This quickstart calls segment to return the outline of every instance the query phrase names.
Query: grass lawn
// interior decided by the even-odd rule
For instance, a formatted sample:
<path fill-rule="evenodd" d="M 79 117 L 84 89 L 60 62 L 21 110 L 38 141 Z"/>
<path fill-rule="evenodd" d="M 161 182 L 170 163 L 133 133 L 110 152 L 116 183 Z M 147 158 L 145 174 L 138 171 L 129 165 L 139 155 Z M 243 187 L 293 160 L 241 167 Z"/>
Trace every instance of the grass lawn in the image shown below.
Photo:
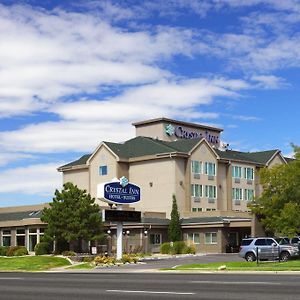
<path fill-rule="evenodd" d="M 226 266 L 226 270 L 233 271 L 237 270 L 242 271 L 252 271 L 250 270 L 257 271 L 300 271 L 300 260 L 290 260 L 286 262 L 259 262 L 258 264 L 255 262 L 223 262 L 203 264 L 195 264 L 183 265 L 167 270 L 190 270 L 188 271 L 197 270 L 218 270 L 218 268 L 222 266 Z"/>
<path fill-rule="evenodd" d="M 52 268 L 61 267 L 71 265 L 67 259 L 61 257 L 47 256 L 26 256 L 22 257 L 0 257 L 0 270 L 11 271 L 41 271 L 48 270 Z"/>

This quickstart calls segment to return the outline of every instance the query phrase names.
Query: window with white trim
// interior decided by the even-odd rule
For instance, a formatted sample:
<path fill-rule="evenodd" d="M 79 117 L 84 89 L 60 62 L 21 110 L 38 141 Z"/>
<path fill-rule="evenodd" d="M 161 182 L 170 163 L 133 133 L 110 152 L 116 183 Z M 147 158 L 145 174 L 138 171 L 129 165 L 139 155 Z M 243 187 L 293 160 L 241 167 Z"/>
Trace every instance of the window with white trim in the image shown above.
<path fill-rule="evenodd" d="M 206 185 L 205 188 L 205 196 L 206 198 L 215 199 L 217 198 L 216 191 L 216 186 L 212 185 Z"/>
<path fill-rule="evenodd" d="M 245 167 L 244 170 L 244 178 L 248 180 L 254 180 L 254 169 L 250 167 Z"/>
<path fill-rule="evenodd" d="M 242 200 L 243 198 L 243 192 L 241 188 L 232 188 L 232 199 L 235 200 Z"/>
<path fill-rule="evenodd" d="M 191 184 L 191 196 L 194 197 L 203 197 L 203 193 L 202 189 L 203 191 L 202 185 L 196 184 Z"/>
<path fill-rule="evenodd" d="M 217 244 L 217 233 L 215 232 L 209 232 L 205 233 L 205 244 Z"/>
<path fill-rule="evenodd" d="M 232 177 L 235 178 L 242 178 L 242 167 L 236 166 L 232 166 Z"/>
<path fill-rule="evenodd" d="M 245 201 L 252 201 L 254 197 L 254 190 L 252 189 L 245 189 L 244 191 L 245 197 Z"/>
<path fill-rule="evenodd" d="M 209 162 L 205 162 L 205 174 L 209 176 L 215 176 L 216 174 L 216 164 L 214 163 Z"/>
<path fill-rule="evenodd" d="M 192 173 L 195 174 L 201 174 L 202 172 L 202 162 L 200 161 L 192 160 L 191 165 Z"/>
<path fill-rule="evenodd" d="M 2 232 L 2 245 L 0 246 L 11 246 L 11 230 L 5 230 L 5 228 Z"/>
<path fill-rule="evenodd" d="M 200 234 L 198 233 L 188 233 L 187 236 L 187 241 L 190 242 L 191 242 L 195 244 L 200 244 Z"/>

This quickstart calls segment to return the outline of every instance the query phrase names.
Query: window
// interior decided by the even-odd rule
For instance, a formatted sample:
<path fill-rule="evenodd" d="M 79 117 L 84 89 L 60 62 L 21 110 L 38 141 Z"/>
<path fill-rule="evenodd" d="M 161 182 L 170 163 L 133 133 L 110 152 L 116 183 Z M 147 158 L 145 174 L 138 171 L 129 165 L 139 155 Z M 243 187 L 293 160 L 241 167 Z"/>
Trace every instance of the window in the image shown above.
<path fill-rule="evenodd" d="M 235 178 L 241 178 L 242 176 L 242 168 L 238 166 L 232 166 L 232 177 Z"/>
<path fill-rule="evenodd" d="M 216 211 L 216 209 L 214 208 L 206 208 L 206 211 Z"/>
<path fill-rule="evenodd" d="M 202 192 L 202 185 L 196 184 L 192 184 L 191 187 L 191 195 L 194 197 L 203 197 Z"/>
<path fill-rule="evenodd" d="M 205 244 L 217 244 L 217 233 L 215 232 L 208 232 L 210 233 L 205 233 Z"/>
<path fill-rule="evenodd" d="M 25 229 L 17 229 L 16 232 L 16 245 L 19 246 L 25 246 Z"/>
<path fill-rule="evenodd" d="M 155 245 L 161 244 L 161 234 L 150 234 L 150 244 Z"/>
<path fill-rule="evenodd" d="M 207 162 L 205 164 L 205 174 L 211 176 L 215 176 L 216 174 L 216 167 L 215 163 Z"/>
<path fill-rule="evenodd" d="M 9 230 L 3 230 L 2 243 L 3 246 L 11 246 L 11 231 Z"/>
<path fill-rule="evenodd" d="M 245 169 L 244 167 L 244 178 L 248 180 L 254 180 L 254 170 L 255 169 L 251 168 L 246 167 Z"/>
<path fill-rule="evenodd" d="M 197 174 L 201 174 L 202 172 L 202 162 L 198 161 L 192 161 L 191 164 L 192 169 L 192 173 Z"/>
<path fill-rule="evenodd" d="M 215 199 L 216 197 L 216 186 L 208 185 L 206 185 L 205 188 L 205 197 L 208 198 Z"/>
<path fill-rule="evenodd" d="M 202 212 L 203 210 L 203 208 L 197 207 L 199 208 L 193 207 L 192 210 L 192 212 Z"/>
<path fill-rule="evenodd" d="M 107 166 L 100 166 L 99 169 L 99 175 L 102 176 L 107 175 Z"/>
<path fill-rule="evenodd" d="M 254 197 L 254 190 L 252 189 L 245 189 L 245 201 L 252 201 Z"/>
<path fill-rule="evenodd" d="M 187 241 L 190 242 L 191 242 L 195 244 L 200 244 L 200 234 L 198 233 L 188 233 L 187 236 Z"/>
<path fill-rule="evenodd" d="M 242 189 L 238 188 L 232 188 L 232 199 L 235 200 L 242 200 L 243 198 Z"/>

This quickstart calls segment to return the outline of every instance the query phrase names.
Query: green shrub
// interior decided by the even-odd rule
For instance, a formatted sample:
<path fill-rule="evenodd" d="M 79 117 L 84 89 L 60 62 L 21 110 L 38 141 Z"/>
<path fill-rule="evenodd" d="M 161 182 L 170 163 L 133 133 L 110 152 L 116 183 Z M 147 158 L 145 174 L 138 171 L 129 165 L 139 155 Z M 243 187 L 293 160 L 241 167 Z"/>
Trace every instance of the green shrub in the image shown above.
<path fill-rule="evenodd" d="M 171 247 L 170 243 L 163 243 L 160 247 L 160 253 L 165 254 L 170 254 L 171 252 Z"/>
<path fill-rule="evenodd" d="M 0 246 L 0 256 L 6 256 L 7 254 L 7 252 L 9 248 L 8 246 Z"/>
<path fill-rule="evenodd" d="M 189 244 L 191 245 L 186 245 L 184 249 L 184 254 L 195 254 L 196 252 L 196 248 L 194 244 Z"/>
<path fill-rule="evenodd" d="M 173 254 L 171 255 L 180 254 L 194 254 L 196 253 L 196 249 L 195 245 L 188 245 L 183 241 L 177 241 L 172 244 L 170 243 L 163 243 L 160 248 L 160 253 L 165 254 Z"/>
<path fill-rule="evenodd" d="M 20 247 L 20 248 L 15 250 L 13 254 L 13 256 L 21 256 L 28 255 L 28 251 L 26 247 Z"/>
<path fill-rule="evenodd" d="M 66 256 L 76 256 L 76 253 L 73 251 L 65 251 L 61 253 L 63 254 L 61 255 Z"/>
<path fill-rule="evenodd" d="M 124 254 L 121 259 L 121 262 L 125 264 L 126 263 L 137 263 L 139 259 L 137 256 L 129 254 Z"/>
<path fill-rule="evenodd" d="M 84 257 L 83 260 L 83 262 L 90 262 L 94 261 L 94 258 L 89 256 L 88 257 Z"/>
<path fill-rule="evenodd" d="M 184 252 L 184 248 L 185 250 L 186 245 L 184 241 L 177 241 L 173 243 L 173 248 L 172 246 L 171 253 L 174 254 L 183 254 Z"/>
<path fill-rule="evenodd" d="M 36 255 L 40 255 L 49 254 L 50 252 L 50 246 L 48 242 L 41 242 L 37 244 L 36 244 L 34 248 L 35 254 Z"/>
<path fill-rule="evenodd" d="M 27 249 L 25 248 L 27 247 L 21 246 L 11 246 L 7 251 L 7 256 L 18 256 L 27 255 L 28 253 Z"/>

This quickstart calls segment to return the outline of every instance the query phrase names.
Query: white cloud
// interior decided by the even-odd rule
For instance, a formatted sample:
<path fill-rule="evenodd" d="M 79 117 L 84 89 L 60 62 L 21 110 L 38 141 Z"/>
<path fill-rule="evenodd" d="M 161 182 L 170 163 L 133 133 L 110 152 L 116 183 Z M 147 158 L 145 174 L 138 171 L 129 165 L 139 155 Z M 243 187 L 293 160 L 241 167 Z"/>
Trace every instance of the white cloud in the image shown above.
<path fill-rule="evenodd" d="M 191 30 L 187 30 L 167 27 L 159 27 L 149 30 L 130 31 L 112 26 L 97 16 L 91 13 L 75 13 L 58 10 L 48 12 L 24 6 L 14 6 L 6 7 L 0 4 L 0 106 L 1 110 L 0 117 L 20 114 L 38 110 L 45 109 L 59 98 L 71 95 L 75 96 L 84 93 L 93 93 L 97 92 L 107 85 L 134 85 L 154 82 L 171 76 L 170 72 L 158 66 L 159 61 L 168 59 L 176 54 L 191 55 L 192 51 L 193 34 Z"/>
<path fill-rule="evenodd" d="M 56 162 L 58 163 L 43 164 L 33 165 L 11 169 L 6 170 L 0 173 L 0 193 L 20 193 L 34 195 L 44 196 L 48 196 L 53 195 L 56 188 L 61 189 L 61 174 L 55 169 L 62 163 Z"/>
<path fill-rule="evenodd" d="M 48 110 L 58 115 L 61 120 L 56 122 L 47 122 L 29 125 L 17 130 L 4 132 L 0 132 L 0 143 L 4 151 L 41 152 L 45 153 L 71 151 L 91 151 L 103 140 L 119 142 L 135 136 L 130 122 L 162 116 L 186 119 L 216 119 L 220 114 L 212 112 L 200 112 L 198 105 L 204 105 L 211 104 L 214 97 L 220 96 L 232 99 L 238 97 L 238 92 L 250 86 L 246 82 L 239 80 L 228 80 L 224 78 L 202 79 L 194 79 L 168 82 L 164 81 L 135 88 L 129 89 L 121 95 L 103 101 L 91 100 L 84 100 L 67 103 L 58 103 Z"/>
<path fill-rule="evenodd" d="M 12 162 L 19 161 L 17 160 L 29 159 L 33 159 L 34 157 L 33 155 L 22 153 L 17 153 L 11 152 L 7 153 L 3 152 L 2 154 L 0 151 L 0 166 L 4 166 Z"/>
<path fill-rule="evenodd" d="M 253 75 L 251 78 L 251 80 L 257 82 L 259 87 L 267 89 L 276 89 L 281 88 L 287 86 L 287 84 L 283 78 L 278 77 L 271 75 Z"/>

